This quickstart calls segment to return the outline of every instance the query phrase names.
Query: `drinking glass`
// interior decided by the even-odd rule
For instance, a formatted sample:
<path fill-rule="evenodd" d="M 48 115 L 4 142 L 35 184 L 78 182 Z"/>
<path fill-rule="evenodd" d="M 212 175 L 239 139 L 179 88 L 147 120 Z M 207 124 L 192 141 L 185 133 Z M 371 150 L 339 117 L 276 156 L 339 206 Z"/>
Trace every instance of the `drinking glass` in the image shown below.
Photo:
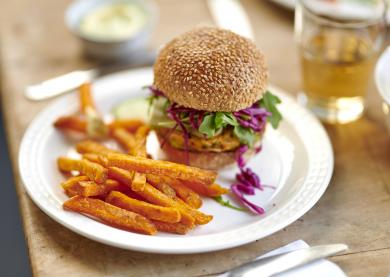
<path fill-rule="evenodd" d="M 323 121 L 333 123 L 344 123 L 352 121 L 360 117 L 364 109 L 364 100 L 372 78 L 374 65 L 385 38 L 386 10 L 386 4 L 384 0 L 298 0 L 295 16 L 295 33 L 299 48 L 303 86 L 303 91 L 298 95 L 298 100 L 307 106 Z"/>

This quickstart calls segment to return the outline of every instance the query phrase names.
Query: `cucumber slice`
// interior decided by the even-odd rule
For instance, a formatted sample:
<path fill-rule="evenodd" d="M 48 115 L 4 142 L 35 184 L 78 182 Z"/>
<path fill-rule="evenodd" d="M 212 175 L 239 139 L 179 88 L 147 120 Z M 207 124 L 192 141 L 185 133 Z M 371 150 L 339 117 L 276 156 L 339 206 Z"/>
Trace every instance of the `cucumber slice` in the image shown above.
<path fill-rule="evenodd" d="M 112 109 L 112 113 L 116 119 L 140 119 L 146 122 L 149 122 L 150 118 L 148 111 L 149 109 L 149 104 L 146 98 L 134 98 L 125 101 L 116 106 Z"/>

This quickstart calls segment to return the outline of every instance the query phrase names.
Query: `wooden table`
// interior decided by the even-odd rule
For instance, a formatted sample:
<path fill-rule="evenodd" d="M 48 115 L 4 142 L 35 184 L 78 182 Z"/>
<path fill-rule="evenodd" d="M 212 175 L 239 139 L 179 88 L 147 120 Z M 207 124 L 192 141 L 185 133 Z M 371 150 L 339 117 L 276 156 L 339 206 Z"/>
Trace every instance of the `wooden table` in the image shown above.
<path fill-rule="evenodd" d="M 8 140 L 12 158 L 25 233 L 34 275 L 41 276 L 192 276 L 218 273 L 250 260 L 260 254 L 298 239 L 305 239 L 310 245 L 341 242 L 347 243 L 351 249 L 346 253 L 331 259 L 338 264 L 351 276 L 386 276 L 390 270 L 390 137 L 385 131 L 380 112 L 380 101 L 374 89 L 370 90 L 368 112 L 364 118 L 348 125 L 326 126 L 334 147 L 335 157 L 335 172 L 331 183 L 324 196 L 307 214 L 286 228 L 266 238 L 238 248 L 205 254 L 189 255 L 156 255 L 127 251 L 100 244 L 75 234 L 49 218 L 34 205 L 22 187 L 17 166 L 18 149 L 23 133 L 31 120 L 48 102 L 29 102 L 22 95 L 25 86 L 50 77 L 90 65 L 81 55 L 77 40 L 66 29 L 63 22 L 63 13 L 69 1 L 34 0 L 2 1 L 1 64 L 2 105 L 7 127 Z M 248 12 L 256 34 L 256 42 L 267 55 L 272 83 L 294 94 L 300 89 L 298 64 L 293 39 L 293 14 L 266 1 L 246 0 L 242 2 Z M 212 23 L 205 1 L 161 0 L 159 23 L 153 37 L 152 45 L 156 46 L 199 23 Z"/>

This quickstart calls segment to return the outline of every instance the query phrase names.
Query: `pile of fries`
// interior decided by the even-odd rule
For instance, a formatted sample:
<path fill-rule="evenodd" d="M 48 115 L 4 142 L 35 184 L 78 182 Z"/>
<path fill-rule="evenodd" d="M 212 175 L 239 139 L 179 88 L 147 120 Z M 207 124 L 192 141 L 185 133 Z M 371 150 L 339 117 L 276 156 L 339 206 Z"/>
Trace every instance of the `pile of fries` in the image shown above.
<path fill-rule="evenodd" d="M 90 84 L 84 84 L 79 88 L 80 102 L 80 113 L 58 118 L 54 126 L 66 135 L 74 133 L 81 135 L 82 139 L 75 144 L 76 151 L 81 154 L 81 159 L 73 159 L 66 157 L 59 157 L 57 162 L 59 170 L 69 177 L 61 185 L 65 193 L 70 197 L 63 205 L 64 210 L 80 213 L 98 220 L 112 226 L 129 231 L 152 235 L 159 231 L 180 234 L 185 234 L 198 225 L 204 225 L 211 221 L 213 217 L 198 210 L 202 205 L 202 196 L 213 197 L 223 195 L 228 191 L 215 183 L 217 173 L 215 172 L 159 160 L 152 160 L 146 149 L 146 141 L 150 128 L 140 120 L 115 120 L 109 123 L 105 123 L 97 111 L 92 97 Z M 108 148 L 101 141 L 114 139 L 122 148 L 123 152 Z"/>

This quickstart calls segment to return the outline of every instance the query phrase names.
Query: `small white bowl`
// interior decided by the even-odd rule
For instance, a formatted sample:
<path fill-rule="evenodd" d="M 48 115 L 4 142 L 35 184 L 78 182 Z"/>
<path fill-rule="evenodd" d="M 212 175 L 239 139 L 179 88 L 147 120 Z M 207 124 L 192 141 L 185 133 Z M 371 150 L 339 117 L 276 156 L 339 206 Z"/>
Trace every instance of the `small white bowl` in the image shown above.
<path fill-rule="evenodd" d="M 376 65 L 375 72 L 375 79 L 376 85 L 384 101 L 382 108 L 385 115 L 385 119 L 390 132 L 390 47 L 388 47 L 382 54 L 379 59 Z"/>
<path fill-rule="evenodd" d="M 90 57 L 101 60 L 110 61 L 128 60 L 138 52 L 146 47 L 151 34 L 157 21 L 158 13 L 156 3 L 152 0 L 75 0 L 68 8 L 65 13 L 65 22 L 70 31 L 81 40 L 85 54 Z M 101 6 L 110 4 L 112 3 L 136 3 L 144 10 L 146 18 L 146 22 L 138 32 L 131 36 L 124 39 L 101 39 L 88 36 L 80 31 L 80 24 L 83 18 L 91 11 Z"/>

